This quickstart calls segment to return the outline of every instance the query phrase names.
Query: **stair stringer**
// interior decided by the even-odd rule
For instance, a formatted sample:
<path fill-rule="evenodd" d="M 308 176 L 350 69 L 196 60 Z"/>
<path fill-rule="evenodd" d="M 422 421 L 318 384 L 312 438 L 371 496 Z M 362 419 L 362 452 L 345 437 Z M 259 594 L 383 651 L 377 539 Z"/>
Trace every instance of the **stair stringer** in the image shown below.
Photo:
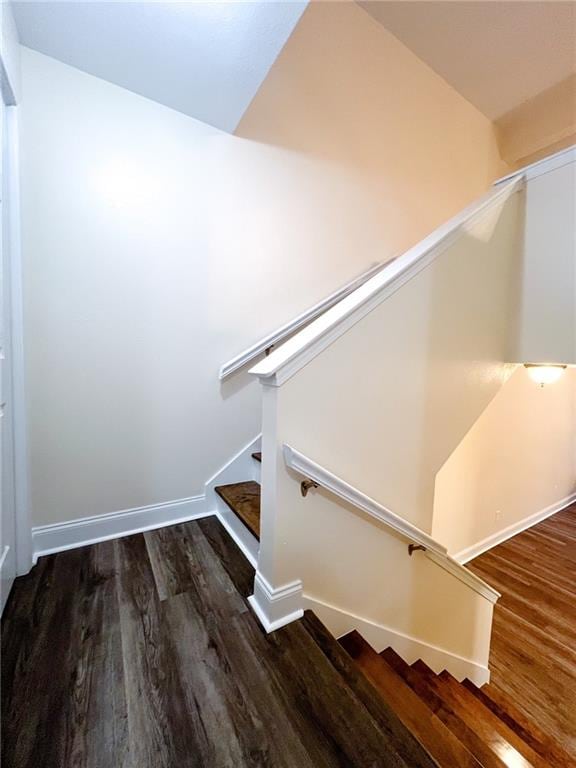
<path fill-rule="evenodd" d="M 258 564 L 259 542 L 226 503 L 215 491 L 215 487 L 249 480 L 260 481 L 260 464 L 252 458 L 252 453 L 261 450 L 261 436 L 260 434 L 238 452 L 205 483 L 205 489 L 206 507 L 214 513 L 232 538 L 239 547 L 252 566 L 256 569 Z"/>
<path fill-rule="evenodd" d="M 466 678 L 479 687 L 490 681 L 490 671 L 488 667 L 435 646 L 386 626 L 348 612 L 336 606 L 324 602 L 305 592 L 303 598 L 304 608 L 312 610 L 337 639 L 353 630 L 357 630 L 377 653 L 390 646 L 406 663 L 411 664 L 421 658 L 437 675 L 446 670 L 460 682 Z"/>

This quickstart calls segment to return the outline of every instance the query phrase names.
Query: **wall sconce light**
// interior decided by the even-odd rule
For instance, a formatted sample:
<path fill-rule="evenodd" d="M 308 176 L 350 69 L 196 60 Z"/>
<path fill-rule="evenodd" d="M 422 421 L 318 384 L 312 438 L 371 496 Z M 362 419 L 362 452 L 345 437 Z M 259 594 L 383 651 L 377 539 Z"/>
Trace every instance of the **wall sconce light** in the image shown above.
<path fill-rule="evenodd" d="M 556 382 L 562 375 L 567 366 L 560 364 L 549 364 L 525 363 L 524 366 L 527 370 L 528 374 L 533 381 L 542 387 L 546 384 L 550 384 Z"/>

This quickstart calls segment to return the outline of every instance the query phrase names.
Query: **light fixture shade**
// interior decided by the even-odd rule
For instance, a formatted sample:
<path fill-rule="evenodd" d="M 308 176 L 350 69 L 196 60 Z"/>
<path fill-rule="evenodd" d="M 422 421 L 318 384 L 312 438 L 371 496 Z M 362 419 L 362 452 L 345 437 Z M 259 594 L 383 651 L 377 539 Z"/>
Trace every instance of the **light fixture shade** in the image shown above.
<path fill-rule="evenodd" d="M 546 384 L 551 384 L 557 381 L 562 375 L 567 365 L 555 364 L 541 364 L 527 363 L 524 364 L 531 379 L 536 383 L 543 387 Z"/>

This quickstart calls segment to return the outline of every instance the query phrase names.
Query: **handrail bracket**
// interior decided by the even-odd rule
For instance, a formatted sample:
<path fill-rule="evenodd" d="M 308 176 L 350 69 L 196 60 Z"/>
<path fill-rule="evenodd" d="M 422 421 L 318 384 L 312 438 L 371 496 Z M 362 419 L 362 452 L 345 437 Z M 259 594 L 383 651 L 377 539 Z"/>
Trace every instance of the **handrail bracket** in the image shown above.
<path fill-rule="evenodd" d="M 412 543 L 408 545 L 408 552 L 411 557 L 413 553 L 415 551 L 426 551 L 426 547 L 424 545 Z"/>
<path fill-rule="evenodd" d="M 307 496 L 308 492 L 311 488 L 317 489 L 320 485 L 314 481 L 310 479 L 308 479 L 301 482 L 300 487 L 302 496 L 305 497 Z"/>

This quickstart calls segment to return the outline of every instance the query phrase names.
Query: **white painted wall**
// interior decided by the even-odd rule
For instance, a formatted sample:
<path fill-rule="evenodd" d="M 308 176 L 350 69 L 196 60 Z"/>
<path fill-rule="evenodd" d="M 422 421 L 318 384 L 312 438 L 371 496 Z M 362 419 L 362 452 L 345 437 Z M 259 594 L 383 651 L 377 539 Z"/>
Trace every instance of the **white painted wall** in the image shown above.
<path fill-rule="evenodd" d="M 206 480 L 260 430 L 260 392 L 244 371 L 222 386 L 217 381 L 219 365 L 332 291 L 374 262 L 391 257 L 480 193 L 501 170 L 491 124 L 354 4 L 342 11 L 330 3 L 322 18 L 304 13 L 297 40 L 290 39 L 271 73 L 277 85 L 265 87 L 248 112 L 242 138 L 230 136 L 176 112 L 32 51 L 23 48 L 22 183 L 33 522 L 40 525 L 189 497 L 202 492 Z M 373 100 L 374 92 L 390 82 L 385 64 L 409 76 L 387 108 Z M 299 136 L 310 137 L 313 144 L 298 143 Z M 280 123 L 270 126 L 268 109 Z M 283 92 L 277 78 L 290 80 Z M 321 108 L 307 110 L 308 99 Z"/>
<path fill-rule="evenodd" d="M 494 544 L 528 524 L 536 522 L 539 515 L 556 509 L 574 498 L 576 491 L 576 369 L 569 369 L 558 382 L 541 388 L 532 381 L 521 366 L 497 395 L 438 473 L 435 490 L 433 536 L 455 554 L 471 555 Z"/>

